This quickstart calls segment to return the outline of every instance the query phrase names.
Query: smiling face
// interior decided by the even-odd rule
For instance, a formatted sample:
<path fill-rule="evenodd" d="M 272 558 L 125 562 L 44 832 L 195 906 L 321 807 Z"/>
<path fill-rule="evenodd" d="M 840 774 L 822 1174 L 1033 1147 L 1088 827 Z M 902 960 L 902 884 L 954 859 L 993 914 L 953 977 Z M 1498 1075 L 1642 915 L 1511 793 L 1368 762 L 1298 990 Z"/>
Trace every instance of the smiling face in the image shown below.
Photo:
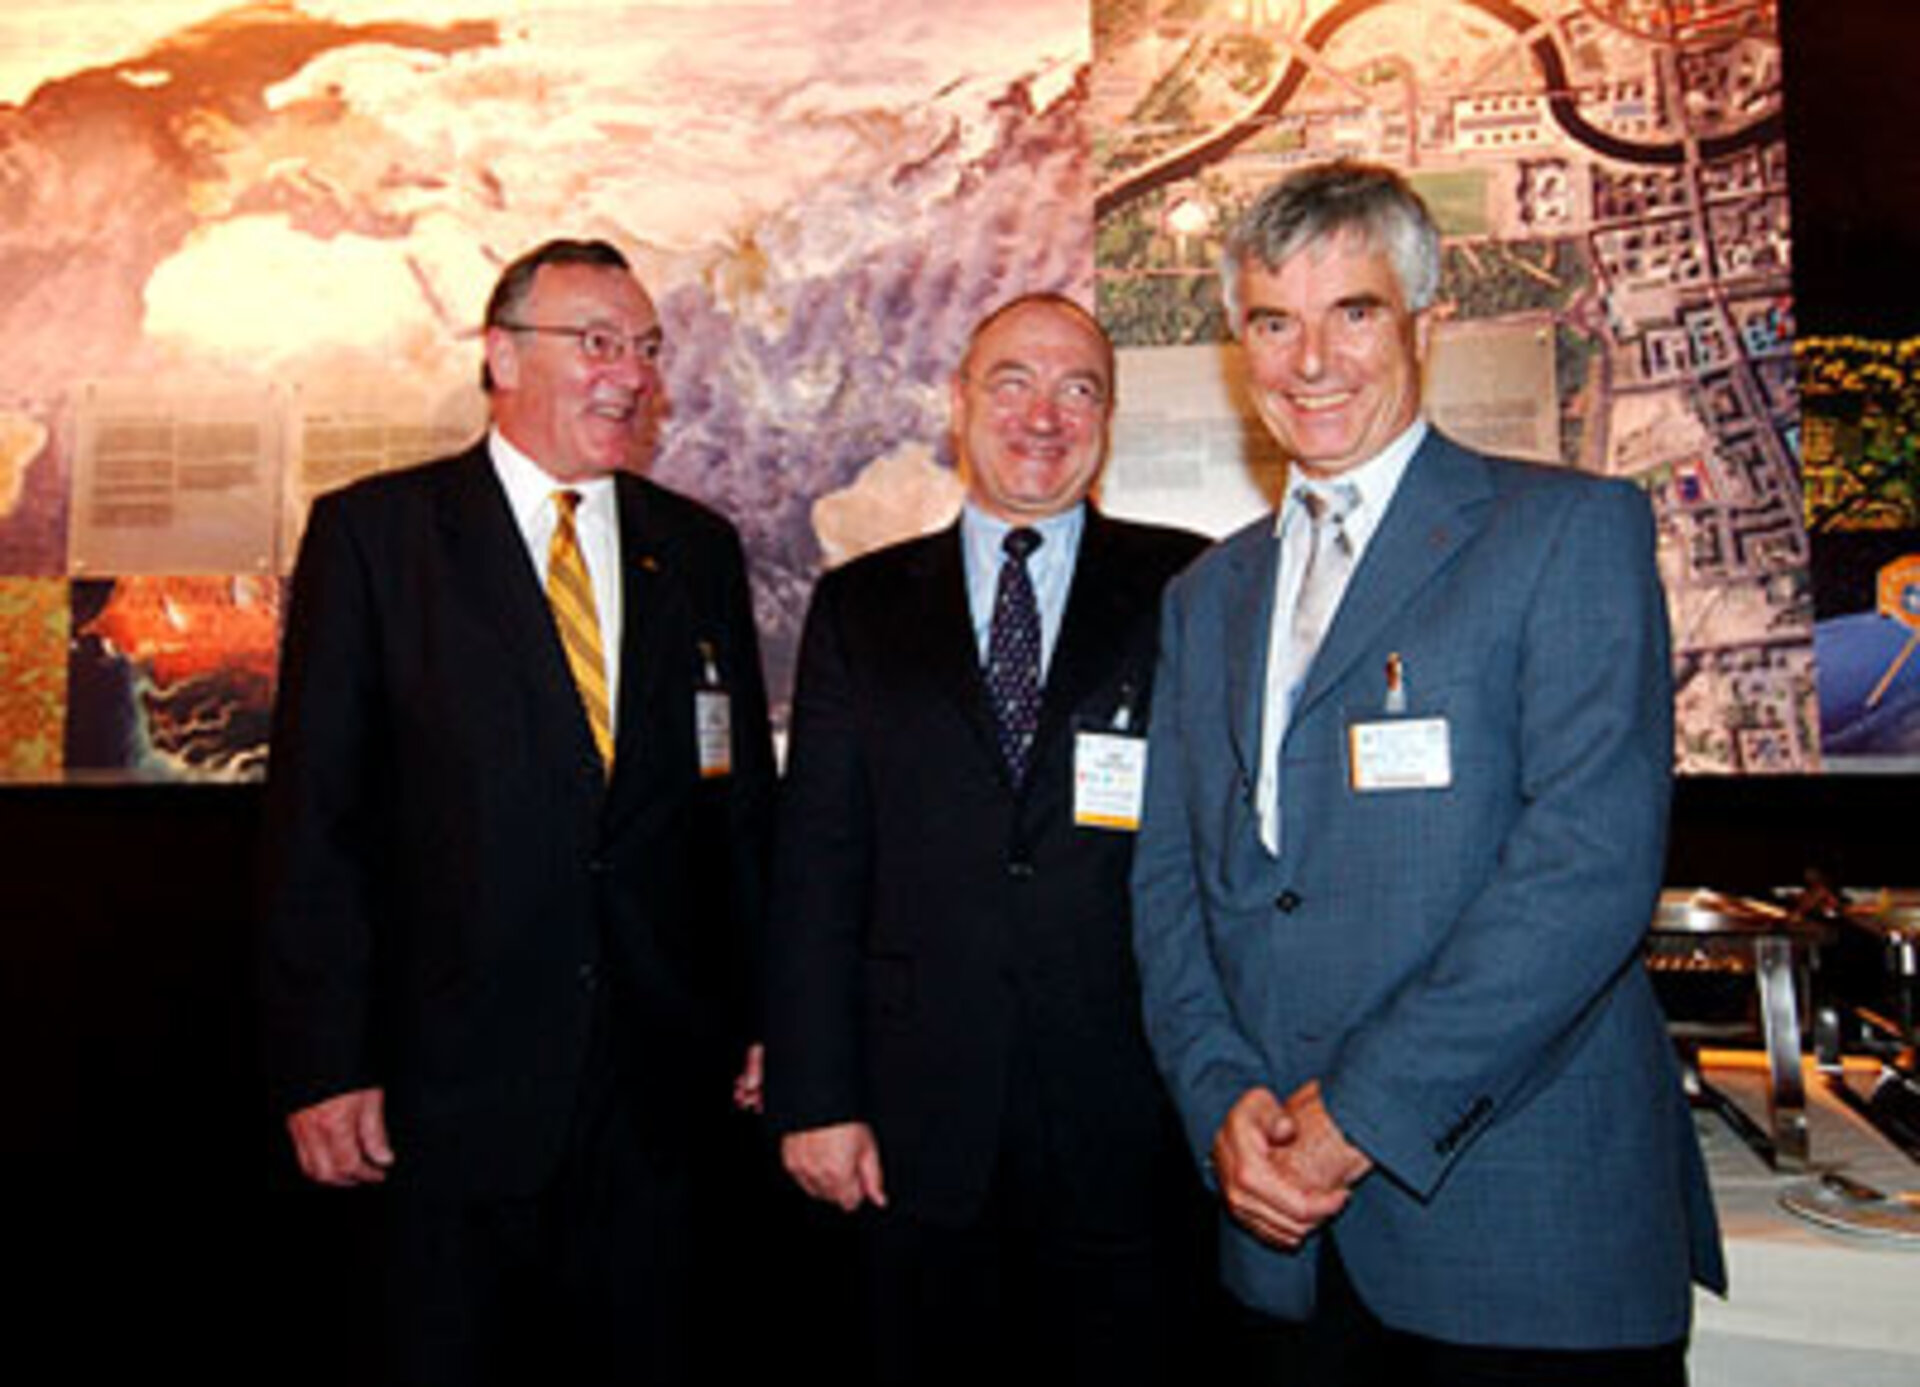
<path fill-rule="evenodd" d="M 497 325 L 486 330 L 486 352 L 493 383 L 491 402 L 494 420 L 508 440 L 558 481 L 573 482 L 605 474 L 623 465 L 645 431 L 661 392 L 656 356 L 660 328 L 654 305 L 634 277 L 624 270 L 594 265 L 549 264 L 537 270 L 530 292 L 514 316 L 515 323 L 567 330 L 601 328 L 625 339 L 630 348 L 611 361 L 591 361 L 578 338 L 549 332 L 518 332 Z M 649 341 L 654 347 L 635 351 L 632 344 Z"/>
<path fill-rule="evenodd" d="M 1274 269 L 1253 260 L 1241 267 L 1239 286 L 1244 315 L 1243 339 L 1255 409 L 1283 450 L 1310 476 L 1338 475 L 1375 456 L 1419 416 L 1422 371 L 1428 348 L 1431 311 L 1411 312 L 1389 256 L 1360 235 L 1348 233 L 1310 243 Z"/>
<path fill-rule="evenodd" d="M 1092 319 L 1069 303 L 1040 298 L 1004 310 L 977 334 L 952 388 L 953 420 L 963 474 L 973 503 L 997 517 L 1018 525 L 1065 511 L 1085 498 L 1104 460 L 1112 405 L 1111 352 Z"/>

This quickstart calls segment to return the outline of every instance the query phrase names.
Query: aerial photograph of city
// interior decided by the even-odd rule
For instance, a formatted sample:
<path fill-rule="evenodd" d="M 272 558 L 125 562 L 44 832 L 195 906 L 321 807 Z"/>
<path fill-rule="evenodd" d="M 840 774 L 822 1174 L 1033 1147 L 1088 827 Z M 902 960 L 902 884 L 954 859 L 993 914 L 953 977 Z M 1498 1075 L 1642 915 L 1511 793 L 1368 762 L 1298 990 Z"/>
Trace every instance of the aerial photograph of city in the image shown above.
<path fill-rule="evenodd" d="M 1490 448 L 1635 480 L 1656 506 L 1674 631 L 1679 720 L 1676 762 L 1686 772 L 1807 771 L 1820 766 L 1807 524 L 1797 461 L 1800 423 L 1780 31 L 1772 0 L 1690 4 L 1552 0 L 1392 3 L 1367 0 L 1100 0 L 1095 6 L 1093 113 L 1100 314 L 1126 348 L 1175 352 L 1225 338 L 1212 274 L 1220 231 L 1259 188 L 1297 164 L 1347 155 L 1401 167 L 1437 212 L 1447 247 L 1432 407 L 1442 426 Z"/>

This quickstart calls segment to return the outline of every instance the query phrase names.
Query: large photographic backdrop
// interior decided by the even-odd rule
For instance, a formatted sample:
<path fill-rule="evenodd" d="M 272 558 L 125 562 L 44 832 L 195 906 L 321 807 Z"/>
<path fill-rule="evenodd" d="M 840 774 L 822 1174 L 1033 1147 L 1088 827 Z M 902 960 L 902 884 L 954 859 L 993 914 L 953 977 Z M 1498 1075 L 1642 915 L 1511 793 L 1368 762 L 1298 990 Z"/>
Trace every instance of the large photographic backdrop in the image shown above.
<path fill-rule="evenodd" d="M 804 601 L 820 562 L 947 520 L 958 501 L 942 435 L 946 378 L 966 327 L 997 300 L 1028 287 L 1090 292 L 1091 218 L 1082 123 L 1089 32 L 1083 0 L 972 0 L 966 5 L 810 0 L 804 4 L 502 3 L 498 0 L 312 0 L 238 7 L 181 0 L 26 1 L 0 11 L 0 688 L 6 778 L 240 777 L 260 772 L 281 590 L 309 498 L 351 476 L 415 461 L 468 441 L 482 423 L 476 326 L 488 288 L 505 261 L 549 235 L 605 236 L 626 248 L 655 292 L 667 331 L 669 416 L 646 468 L 733 516 L 748 542 L 772 682 L 784 691 Z"/>
<path fill-rule="evenodd" d="M 1222 227 L 1275 175 L 1302 161 L 1352 155 L 1401 167 L 1433 206 L 1447 244 L 1429 402 L 1443 427 L 1490 450 L 1632 479 L 1650 494 L 1659 522 L 1661 561 L 1673 616 L 1680 769 L 1694 771 L 1808 771 L 1819 764 L 1807 543 L 1799 483 L 1787 175 L 1779 40 L 1772 3 L 1685 4 L 1595 0 L 1363 0 L 1141 3 L 1096 3 L 1096 164 L 1101 314 L 1146 359 L 1207 356 L 1223 331 L 1209 269 Z"/>
<path fill-rule="evenodd" d="M 1768 0 L 808 0 L 803 4 L 318 0 L 236 6 L 187 0 L 24 0 L 0 10 L 0 780 L 244 779 L 262 772 L 283 586 L 310 497 L 339 482 L 463 445 L 481 427 L 476 319 L 501 264 L 551 234 L 605 236 L 626 248 L 655 292 L 668 333 L 667 415 L 634 464 L 726 511 L 747 539 L 775 700 L 783 703 L 804 603 L 819 567 L 948 520 L 959 502 L 944 425 L 946 380 L 970 322 L 1013 292 L 1048 287 L 1092 298 L 1123 349 L 1110 506 L 1224 530 L 1259 511 L 1282 467 L 1240 411 L 1211 271 L 1221 229 L 1253 191 L 1295 163 L 1349 153 L 1404 167 L 1443 218 L 1450 311 L 1430 384 L 1442 424 L 1499 450 L 1633 478 L 1653 497 L 1675 623 L 1682 770 L 1920 769 L 1920 593 L 1907 326 L 1829 316 L 1794 350 L 1812 310 L 1789 277 L 1807 152 L 1834 129 L 1785 119 L 1859 57 L 1801 37 Z"/>

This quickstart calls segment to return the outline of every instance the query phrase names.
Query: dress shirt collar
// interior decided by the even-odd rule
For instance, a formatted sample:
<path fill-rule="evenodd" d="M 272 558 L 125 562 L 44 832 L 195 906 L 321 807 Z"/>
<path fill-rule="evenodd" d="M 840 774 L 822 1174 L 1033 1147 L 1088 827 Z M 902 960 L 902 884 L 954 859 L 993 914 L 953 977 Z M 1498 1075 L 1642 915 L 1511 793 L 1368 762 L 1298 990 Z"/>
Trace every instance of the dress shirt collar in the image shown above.
<path fill-rule="evenodd" d="M 575 515 L 580 526 L 610 524 L 615 520 L 614 478 L 609 474 L 570 483 L 559 482 L 508 440 L 497 427 L 489 430 L 488 450 L 496 474 L 504 490 L 521 533 L 530 536 L 543 530 L 550 533 L 551 518 L 543 525 L 536 522 L 544 507 L 550 508 L 554 492 L 572 489 L 582 497 Z"/>
<path fill-rule="evenodd" d="M 605 668 L 611 712 L 617 729 L 620 684 L 624 594 L 621 579 L 617 489 L 611 474 L 571 483 L 560 483 L 495 429 L 489 431 L 487 451 L 508 502 L 535 580 L 545 592 L 551 545 L 559 510 L 553 499 L 557 491 L 572 490 L 581 497 L 574 514 L 575 532 L 593 590 L 597 620 L 606 656 Z"/>
<path fill-rule="evenodd" d="M 1359 492 L 1359 504 L 1343 524 L 1356 560 L 1384 515 L 1413 456 L 1424 441 L 1430 429 L 1424 418 L 1418 418 L 1375 456 L 1323 483 L 1307 477 L 1297 468 L 1290 469 L 1287 491 L 1275 517 L 1275 536 L 1284 538 L 1291 516 L 1304 509 L 1297 504 L 1298 493 L 1305 488 L 1350 484 Z"/>
<path fill-rule="evenodd" d="M 1009 521 L 990 514 L 968 501 L 962 508 L 961 527 L 970 569 L 977 567 L 996 577 L 1001 560 L 1003 539 L 1017 525 Z M 1084 526 L 1085 506 L 1082 502 L 1068 510 L 1025 524 L 1042 536 L 1043 542 L 1029 560 L 1029 568 L 1037 570 L 1039 566 L 1050 561 L 1067 563 L 1068 570 Z"/>
<path fill-rule="evenodd" d="M 1068 510 L 1028 523 L 1044 540 L 1028 559 L 1027 566 L 1041 617 L 1043 673 L 1049 667 L 1052 653 L 1063 619 L 1087 516 L 1084 501 Z M 981 657 L 984 661 L 996 588 L 1004 555 L 1001 544 L 1015 524 L 991 515 L 969 502 L 962 507 L 960 526 L 969 608 Z"/>

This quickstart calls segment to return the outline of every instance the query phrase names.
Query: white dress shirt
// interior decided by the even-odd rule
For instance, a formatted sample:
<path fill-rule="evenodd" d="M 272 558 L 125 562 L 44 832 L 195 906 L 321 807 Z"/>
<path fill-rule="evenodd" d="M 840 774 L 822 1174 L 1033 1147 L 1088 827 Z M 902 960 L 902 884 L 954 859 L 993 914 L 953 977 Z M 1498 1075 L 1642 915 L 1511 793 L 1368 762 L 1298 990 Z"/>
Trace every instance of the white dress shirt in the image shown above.
<path fill-rule="evenodd" d="M 1260 837 L 1268 851 L 1277 855 L 1280 849 L 1279 752 L 1293 706 L 1306 676 L 1288 678 L 1291 617 L 1299 597 L 1312 531 L 1299 495 L 1307 487 L 1346 483 L 1358 489 L 1359 502 L 1342 523 L 1353 556 L 1348 575 L 1356 571 L 1407 467 L 1429 430 L 1424 419 L 1417 419 L 1377 455 L 1325 482 L 1317 483 L 1296 468 L 1291 469 L 1287 490 L 1275 515 L 1275 532 L 1279 553 L 1266 659 L 1259 776 L 1256 790 Z M 1339 615 L 1337 601 L 1328 627 Z"/>
<path fill-rule="evenodd" d="M 496 428 L 488 437 L 489 454 L 522 537 L 542 593 L 546 588 L 549 551 L 557 519 L 556 492 L 569 489 L 581 497 L 575 511 L 576 533 L 592 585 L 604 659 L 609 703 L 609 730 L 617 733 L 618 688 L 623 617 L 617 494 L 613 478 L 609 475 L 572 483 L 560 483 L 504 437 Z"/>

